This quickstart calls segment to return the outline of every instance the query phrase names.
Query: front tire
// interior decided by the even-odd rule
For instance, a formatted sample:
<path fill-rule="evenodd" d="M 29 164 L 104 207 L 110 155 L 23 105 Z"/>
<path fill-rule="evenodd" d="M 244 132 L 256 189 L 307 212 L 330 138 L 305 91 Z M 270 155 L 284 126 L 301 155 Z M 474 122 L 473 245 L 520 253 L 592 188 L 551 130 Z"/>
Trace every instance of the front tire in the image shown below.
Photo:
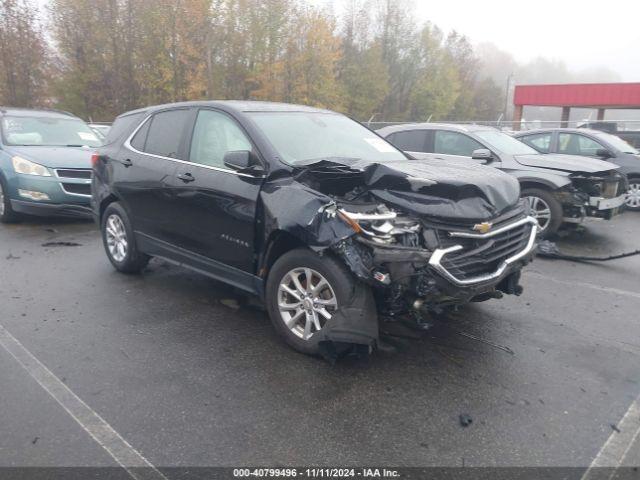
<path fill-rule="evenodd" d="M 7 185 L 5 179 L 0 174 L 0 223 L 14 223 L 19 220 L 19 216 L 12 208 L 11 203 L 9 198 Z"/>
<path fill-rule="evenodd" d="M 537 188 L 526 188 L 521 193 L 521 197 L 528 201 L 530 209 L 530 215 L 537 219 L 540 225 L 538 234 L 540 238 L 549 238 L 556 234 L 563 222 L 563 208 L 559 201 L 554 197 L 550 191 Z"/>
<path fill-rule="evenodd" d="M 626 198 L 625 202 L 627 210 L 634 211 L 640 211 L 640 177 L 633 177 L 629 179 L 629 187 Z"/>
<path fill-rule="evenodd" d="M 281 256 L 272 267 L 267 280 L 266 289 L 266 305 L 273 326 L 286 343 L 299 352 L 310 355 L 319 355 L 319 342 L 314 337 L 340 307 L 349 304 L 356 290 L 356 280 L 343 264 L 329 255 L 321 256 L 308 249 L 295 249 Z"/>
<path fill-rule="evenodd" d="M 109 204 L 102 216 L 101 229 L 104 247 L 108 257 L 114 267 L 120 272 L 129 274 L 134 273 L 138 273 L 148 264 L 150 257 L 143 253 L 138 251 L 131 223 L 125 209 L 117 202 Z"/>

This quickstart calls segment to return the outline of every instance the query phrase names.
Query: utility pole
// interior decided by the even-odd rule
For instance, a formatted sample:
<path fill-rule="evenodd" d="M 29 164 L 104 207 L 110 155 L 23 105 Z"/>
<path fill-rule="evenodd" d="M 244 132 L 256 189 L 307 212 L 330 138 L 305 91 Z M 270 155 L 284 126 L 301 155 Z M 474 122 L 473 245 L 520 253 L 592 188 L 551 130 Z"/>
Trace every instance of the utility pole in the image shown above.
<path fill-rule="evenodd" d="M 515 75 L 512 71 L 508 76 L 506 81 L 505 94 L 505 102 L 503 116 L 504 119 L 507 120 L 508 113 L 509 97 L 511 85 L 511 82 Z"/>

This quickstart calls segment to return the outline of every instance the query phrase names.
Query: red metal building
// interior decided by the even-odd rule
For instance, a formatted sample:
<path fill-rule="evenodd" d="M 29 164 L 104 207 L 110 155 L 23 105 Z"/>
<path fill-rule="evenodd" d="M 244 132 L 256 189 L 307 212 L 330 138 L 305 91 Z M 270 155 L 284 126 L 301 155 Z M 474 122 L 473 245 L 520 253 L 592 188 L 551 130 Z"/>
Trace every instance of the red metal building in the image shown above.
<path fill-rule="evenodd" d="M 521 121 L 524 106 L 550 106 L 562 108 L 562 125 L 567 126 L 572 106 L 573 107 L 598 109 L 597 120 L 604 120 L 605 110 L 610 109 L 640 109 L 640 83 L 603 83 L 601 84 L 558 84 L 536 85 L 519 85 L 515 87 L 514 96 L 514 128 L 518 129 Z"/>

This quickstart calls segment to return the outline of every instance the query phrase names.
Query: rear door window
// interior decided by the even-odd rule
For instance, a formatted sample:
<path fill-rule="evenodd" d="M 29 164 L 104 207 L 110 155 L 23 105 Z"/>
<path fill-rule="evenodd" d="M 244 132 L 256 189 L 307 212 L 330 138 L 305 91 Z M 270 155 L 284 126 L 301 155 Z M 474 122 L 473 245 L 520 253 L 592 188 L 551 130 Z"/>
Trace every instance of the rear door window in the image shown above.
<path fill-rule="evenodd" d="M 472 154 L 474 150 L 485 148 L 477 141 L 464 134 L 456 132 L 443 130 L 435 130 L 434 147 L 434 153 L 446 154 L 448 155 L 472 157 Z"/>
<path fill-rule="evenodd" d="M 427 152 L 426 144 L 427 132 L 426 130 L 412 130 L 408 131 L 396 132 L 389 137 L 390 144 L 391 143 L 398 148 L 404 151 L 413 152 Z"/>
<path fill-rule="evenodd" d="M 549 153 L 551 146 L 552 133 L 543 133 L 524 136 L 518 139 L 533 148 L 539 152 L 544 153 Z"/>
<path fill-rule="evenodd" d="M 176 109 L 155 114 L 151 120 L 144 148 L 144 152 L 170 158 L 175 158 L 177 159 L 181 157 L 180 150 L 183 138 L 183 133 L 190 117 L 190 110 L 186 109 Z"/>

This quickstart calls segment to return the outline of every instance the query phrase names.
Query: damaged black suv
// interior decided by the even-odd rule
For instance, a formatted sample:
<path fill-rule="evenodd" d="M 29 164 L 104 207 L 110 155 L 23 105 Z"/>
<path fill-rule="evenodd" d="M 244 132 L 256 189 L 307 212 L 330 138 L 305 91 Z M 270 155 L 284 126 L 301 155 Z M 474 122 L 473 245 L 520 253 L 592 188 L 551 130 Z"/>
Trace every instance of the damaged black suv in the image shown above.
<path fill-rule="evenodd" d="M 412 159 L 360 124 L 334 112 L 301 106 L 256 102 L 224 101 L 170 104 L 129 112 L 117 118 L 105 144 L 93 157 L 92 205 L 101 229 L 106 253 L 117 271 L 140 272 L 154 255 L 210 276 L 263 298 L 276 331 L 295 349 L 310 354 L 356 350 L 369 351 L 377 345 L 379 332 L 387 322 L 411 321 L 423 326 L 425 317 L 465 303 L 521 293 L 520 270 L 532 257 L 538 224 L 520 200 L 518 181 L 491 167 L 446 161 Z"/>

